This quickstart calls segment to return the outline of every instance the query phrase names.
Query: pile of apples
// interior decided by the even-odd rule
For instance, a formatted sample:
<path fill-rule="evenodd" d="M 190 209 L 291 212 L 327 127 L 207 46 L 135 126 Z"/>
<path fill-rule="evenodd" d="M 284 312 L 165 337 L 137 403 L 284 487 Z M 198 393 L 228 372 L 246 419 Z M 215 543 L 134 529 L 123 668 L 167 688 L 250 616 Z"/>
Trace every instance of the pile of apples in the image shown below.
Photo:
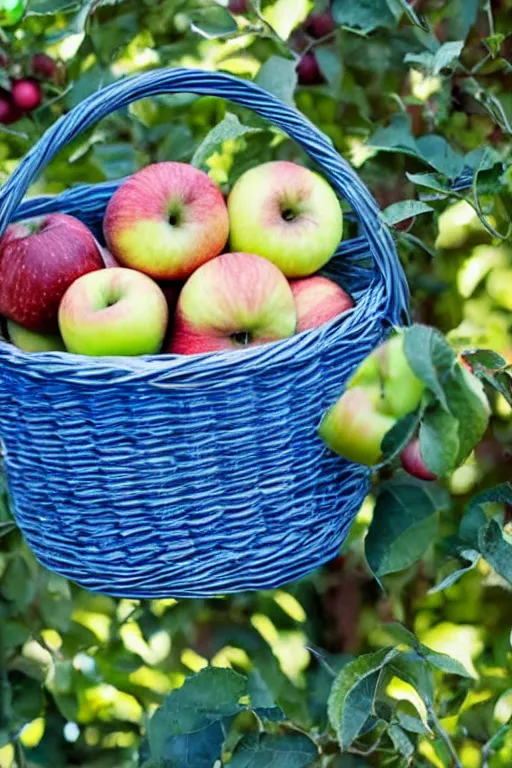
<path fill-rule="evenodd" d="M 0 310 L 9 340 L 27 352 L 63 350 L 78 354 L 97 356 L 129 356 L 162 353 L 189 354 L 235 350 L 282 339 L 324 323 L 355 306 L 351 296 L 335 282 L 316 274 L 334 254 L 342 236 L 343 218 L 338 199 L 329 184 L 319 175 L 295 163 L 277 160 L 248 170 L 235 183 L 227 200 L 207 174 L 185 163 L 165 162 L 147 166 L 123 182 L 109 201 L 103 222 L 105 249 L 86 226 L 73 216 L 55 213 L 39 219 L 10 225 L 0 241 Z"/>

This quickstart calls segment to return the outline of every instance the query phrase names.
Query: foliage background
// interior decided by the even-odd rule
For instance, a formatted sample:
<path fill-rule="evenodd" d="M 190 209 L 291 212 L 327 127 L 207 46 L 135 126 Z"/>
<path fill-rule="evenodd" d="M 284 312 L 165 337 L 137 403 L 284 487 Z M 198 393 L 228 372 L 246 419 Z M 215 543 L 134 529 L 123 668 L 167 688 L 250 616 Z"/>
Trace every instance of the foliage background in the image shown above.
<path fill-rule="evenodd" d="M 388 765 L 498 767 L 512 765 L 511 599 L 510 488 L 511 408 L 505 396 L 492 392 L 493 417 L 485 438 L 467 462 L 444 481 L 414 497 L 423 527 L 405 530 L 399 544 L 390 537 L 391 572 L 381 576 L 384 592 L 368 568 L 363 545 L 368 528 L 379 537 L 400 513 L 392 504 L 368 498 L 339 557 L 305 580 L 278 591 L 207 600 L 122 601 L 88 593 L 37 566 L 12 522 L 4 489 L 0 511 L 0 614 L 2 622 L 0 672 L 0 765 L 100 768 L 133 768 L 138 765 L 201 768 L 223 763 L 233 768 Z M 45 102 L 37 111 L 0 131 L 0 172 L 3 181 L 49 124 L 98 88 L 125 75 L 155 67 L 181 65 L 221 70 L 259 81 L 313 120 L 357 169 L 382 206 L 422 198 L 422 215 L 417 203 L 387 210 L 412 289 L 414 320 L 439 327 L 456 349 L 491 348 L 511 363 L 512 258 L 508 238 L 512 181 L 509 163 L 512 114 L 512 0 L 360 0 L 356 3 L 333 0 L 336 33 L 316 41 L 303 23 L 316 4 L 307 0 L 271 0 L 235 17 L 212 0 L 30 0 L 21 24 L 1 30 L 1 46 L 17 72 L 28 71 L 32 54 L 43 50 L 61 62 L 57 81 L 45 84 Z M 272 158 L 304 159 L 292 144 L 247 113 L 214 99 L 182 95 L 142 101 L 108 118 L 59 155 L 30 193 L 55 193 L 73 184 L 118 178 L 151 161 L 195 159 L 226 189 L 245 168 Z M 468 164 L 478 174 L 469 198 L 494 219 L 490 232 L 481 227 L 451 248 L 439 247 L 439 217 L 453 202 L 452 183 Z M 466 545 L 460 566 L 467 570 L 458 581 L 442 579 L 455 570 L 452 544 L 464 509 L 476 493 L 498 486 L 500 495 L 473 505 L 473 512 L 500 527 L 501 556 L 485 560 Z M 307 87 L 297 82 L 296 61 L 313 49 L 325 82 Z M 328 725 L 327 701 L 335 672 L 344 668 L 355 670 L 342 695 L 331 700 L 335 729 Z M 397 494 L 403 479 L 399 469 L 381 473 Z M 153 720 L 146 740 L 147 719 L 172 690 L 166 706 Z M 362 731 L 350 732 L 357 713 L 362 712 Z M 402 622 L 424 646 L 391 622 Z M 220 670 L 191 677 L 209 664 Z M 414 541 L 414 557 L 403 557 Z"/>

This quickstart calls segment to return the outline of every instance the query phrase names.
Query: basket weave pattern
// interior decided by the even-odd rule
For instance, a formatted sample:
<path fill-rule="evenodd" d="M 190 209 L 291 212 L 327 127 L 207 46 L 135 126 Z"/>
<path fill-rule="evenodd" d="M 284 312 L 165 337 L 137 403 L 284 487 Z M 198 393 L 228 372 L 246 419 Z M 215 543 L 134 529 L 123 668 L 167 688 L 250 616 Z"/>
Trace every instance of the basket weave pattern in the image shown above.
<path fill-rule="evenodd" d="M 360 361 L 380 342 L 392 323 L 399 323 L 407 302 L 407 290 L 392 240 L 368 191 L 319 131 L 298 113 L 252 84 L 222 74 L 178 69 L 158 70 L 116 83 L 93 95 L 58 121 L 29 153 L 0 192 L 0 232 L 9 222 L 53 211 L 74 214 L 97 231 L 108 200 L 119 182 L 74 188 L 57 197 L 22 199 L 31 183 L 60 148 L 106 114 L 140 98 L 161 93 L 188 92 L 221 96 L 250 108 L 282 128 L 310 154 L 337 191 L 349 201 L 360 222 L 362 236 L 342 244 L 327 273 L 341 280 L 358 301 L 354 310 L 322 327 L 276 343 L 237 352 L 185 357 L 167 355 L 138 358 L 89 358 L 61 353 L 28 354 L 0 342 L 0 425 L 5 467 L 17 522 L 41 563 L 88 588 L 126 597 L 192 597 L 255 589 L 272 588 L 302 576 L 335 555 L 368 488 L 368 469 L 334 457 L 315 433 L 323 412 L 343 390 L 343 385 Z"/>

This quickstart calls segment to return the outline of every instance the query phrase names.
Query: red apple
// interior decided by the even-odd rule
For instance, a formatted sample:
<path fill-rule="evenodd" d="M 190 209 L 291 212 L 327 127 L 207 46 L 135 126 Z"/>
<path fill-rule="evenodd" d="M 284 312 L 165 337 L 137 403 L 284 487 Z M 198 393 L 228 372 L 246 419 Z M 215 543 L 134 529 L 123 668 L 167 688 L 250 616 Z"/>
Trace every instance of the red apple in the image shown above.
<path fill-rule="evenodd" d="M 403 468 L 411 475 L 419 479 L 427 481 L 432 481 L 437 479 L 437 475 L 429 471 L 424 462 L 420 450 L 420 442 L 418 438 L 416 438 L 409 443 L 401 453 L 400 458 Z"/>
<path fill-rule="evenodd" d="M 297 66 L 297 71 L 299 84 L 304 85 L 317 85 L 325 83 L 325 79 L 320 69 L 315 53 L 309 50 L 300 60 Z"/>
<path fill-rule="evenodd" d="M 334 32 L 337 29 L 329 9 L 322 12 L 311 13 L 306 20 L 305 25 L 306 32 L 312 37 L 316 39 L 324 38 Z"/>
<path fill-rule="evenodd" d="M 45 333 L 51 333 L 57 331 L 57 316 L 59 304 L 66 290 L 77 278 L 86 273 L 104 268 L 103 261 L 91 232 L 79 220 L 64 214 L 51 214 L 46 217 L 26 223 L 10 225 L 0 241 L 0 312 L 29 330 Z"/>
<path fill-rule="evenodd" d="M 0 124 L 8 125 L 19 120 L 22 115 L 21 110 L 14 104 L 11 93 L 0 87 Z"/>
<path fill-rule="evenodd" d="M 277 267 L 267 260 L 253 254 L 242 253 L 223 254 L 203 265 L 188 279 L 180 293 L 168 351 L 173 353 L 190 354 L 238 349 L 288 337 L 294 334 L 296 329 L 296 311 L 292 292 L 287 280 Z"/>
<path fill-rule="evenodd" d="M 315 276 L 306 278 L 289 281 L 291 286 L 295 301 L 297 316 L 297 333 L 302 331 L 320 326 L 354 306 L 352 298 L 336 283 L 322 276 Z"/>
<path fill-rule="evenodd" d="M 41 52 L 36 54 L 32 57 L 31 66 L 33 74 L 48 80 L 52 80 L 55 76 L 57 72 L 57 65 L 53 58 L 44 53 Z"/>
<path fill-rule="evenodd" d="M 226 244 L 229 232 L 229 221 L 225 202 L 220 190 L 205 173 L 187 164 L 175 162 L 164 162 L 148 166 L 134 175 L 118 188 L 109 202 L 104 220 L 104 232 L 107 243 L 113 255 L 120 264 L 143 272 L 157 279 L 170 280 L 186 278 L 197 268 L 220 253 Z"/>
<path fill-rule="evenodd" d="M 27 112 L 34 110 L 41 104 L 42 98 L 41 89 L 39 83 L 35 80 L 26 78 L 14 81 L 12 85 L 12 97 L 15 105 L 22 111 Z"/>
<path fill-rule="evenodd" d="M 248 12 L 249 8 L 248 4 L 248 0 L 229 0 L 227 8 L 231 13 L 236 14 L 244 14 Z"/>

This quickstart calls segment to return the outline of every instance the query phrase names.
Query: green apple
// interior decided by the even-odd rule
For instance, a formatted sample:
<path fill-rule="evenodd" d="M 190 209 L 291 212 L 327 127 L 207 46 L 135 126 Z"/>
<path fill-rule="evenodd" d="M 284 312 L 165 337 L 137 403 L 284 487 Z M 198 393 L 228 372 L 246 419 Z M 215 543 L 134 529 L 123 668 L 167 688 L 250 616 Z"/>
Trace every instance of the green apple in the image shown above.
<path fill-rule="evenodd" d="M 57 334 L 46 334 L 38 333 L 22 327 L 13 321 L 7 320 L 7 329 L 9 338 L 12 343 L 19 348 L 27 352 L 64 351 L 65 347 L 61 337 Z"/>
<path fill-rule="evenodd" d="M 166 331 L 168 319 L 168 308 L 166 299 L 161 289 L 151 278 L 134 270 L 119 268 L 111 268 L 86 274 L 74 282 L 65 293 L 59 308 L 59 326 L 67 351 L 79 354 L 97 356 L 130 356 L 152 354 L 160 351 Z"/>
<path fill-rule="evenodd" d="M 276 161 L 263 164 L 251 169 L 242 175 L 235 184 L 228 198 L 228 209 L 230 225 L 230 244 L 232 250 L 256 254 L 272 261 L 287 277 L 303 277 L 313 274 L 328 262 L 335 252 L 342 236 L 343 218 L 339 202 L 333 190 L 321 176 L 292 162 Z"/>
<path fill-rule="evenodd" d="M 425 384 L 416 377 L 409 364 L 404 349 L 404 336 L 400 334 L 389 340 L 379 351 L 381 358 L 381 370 L 383 382 L 383 408 L 396 418 L 400 418 L 415 410 L 419 406 L 425 390 Z"/>
<path fill-rule="evenodd" d="M 491 271 L 487 281 L 487 288 L 489 295 L 498 306 L 512 312 L 512 268 L 498 268 Z"/>
<path fill-rule="evenodd" d="M 337 402 L 325 415 L 318 430 L 320 436 L 331 450 L 348 460 L 370 466 L 377 465 L 382 455 L 381 444 L 385 435 L 396 423 L 395 419 L 378 411 L 372 401 L 371 395 L 363 387 L 355 387 L 346 391 Z"/>
<path fill-rule="evenodd" d="M 473 207 L 466 200 L 461 200 L 445 209 L 440 215 L 438 221 L 438 234 L 435 244 L 436 249 L 444 249 L 449 250 L 463 247 L 471 237 L 484 235 L 489 236 L 485 228 Z M 486 219 L 491 226 L 496 226 L 496 220 L 491 216 L 487 216 Z"/>

